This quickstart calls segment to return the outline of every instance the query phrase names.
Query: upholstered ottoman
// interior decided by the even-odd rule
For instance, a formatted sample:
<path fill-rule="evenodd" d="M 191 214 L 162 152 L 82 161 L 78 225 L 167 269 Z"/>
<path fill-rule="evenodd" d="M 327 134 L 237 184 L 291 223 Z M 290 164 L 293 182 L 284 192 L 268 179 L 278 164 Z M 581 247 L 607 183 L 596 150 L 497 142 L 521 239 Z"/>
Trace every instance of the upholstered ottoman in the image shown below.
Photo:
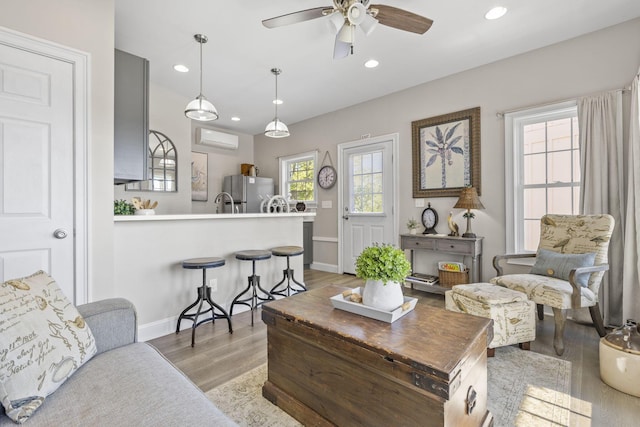
<path fill-rule="evenodd" d="M 536 323 L 535 318 L 535 303 L 529 300 L 525 293 L 506 288 L 488 283 L 474 283 L 472 284 L 456 285 L 450 290 L 445 293 L 445 306 L 447 310 L 469 314 L 492 319 L 494 321 L 493 328 L 493 338 L 488 347 L 488 355 L 493 356 L 496 347 L 519 343 L 522 349 L 529 350 L 531 341 L 535 340 Z"/>

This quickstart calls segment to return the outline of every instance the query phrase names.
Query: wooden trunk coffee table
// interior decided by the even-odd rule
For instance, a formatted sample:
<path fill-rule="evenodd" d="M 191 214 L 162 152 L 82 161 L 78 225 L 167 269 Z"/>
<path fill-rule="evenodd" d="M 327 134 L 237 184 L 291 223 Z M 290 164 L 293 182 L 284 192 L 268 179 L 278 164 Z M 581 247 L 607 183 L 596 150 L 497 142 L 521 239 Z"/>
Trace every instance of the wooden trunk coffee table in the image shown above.
<path fill-rule="evenodd" d="M 418 303 L 414 310 L 392 323 L 387 323 L 334 308 L 329 299 L 348 288 L 330 285 L 325 287 L 264 304 L 261 315 L 268 332 L 268 378 L 263 387 L 263 396 L 306 425 L 327 426 L 491 426 L 493 419 L 487 408 L 487 343 L 491 341 L 491 320 L 431 307 Z"/>

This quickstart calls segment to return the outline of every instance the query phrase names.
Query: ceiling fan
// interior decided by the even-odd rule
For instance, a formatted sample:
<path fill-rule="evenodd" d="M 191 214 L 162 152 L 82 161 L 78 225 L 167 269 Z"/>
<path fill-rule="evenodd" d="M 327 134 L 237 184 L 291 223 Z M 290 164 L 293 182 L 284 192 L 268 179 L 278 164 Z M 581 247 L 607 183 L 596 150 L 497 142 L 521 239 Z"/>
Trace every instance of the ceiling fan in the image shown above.
<path fill-rule="evenodd" d="M 423 34 L 431 27 L 433 20 L 395 7 L 384 5 L 370 5 L 370 0 L 333 0 L 333 7 L 320 7 L 298 11 L 261 21 L 266 28 L 274 28 L 323 17 L 327 18 L 336 33 L 334 52 L 334 59 L 344 58 L 353 53 L 353 48 L 355 36 L 355 28 L 359 27 L 366 35 L 370 34 L 378 23 L 402 30 L 419 34 Z"/>

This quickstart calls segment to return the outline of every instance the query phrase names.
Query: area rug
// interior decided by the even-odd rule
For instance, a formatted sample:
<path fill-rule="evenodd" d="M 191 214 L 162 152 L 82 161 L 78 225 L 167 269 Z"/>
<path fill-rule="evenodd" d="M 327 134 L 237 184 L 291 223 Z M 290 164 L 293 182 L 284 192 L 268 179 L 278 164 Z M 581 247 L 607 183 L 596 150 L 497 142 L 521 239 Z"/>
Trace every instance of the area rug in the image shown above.
<path fill-rule="evenodd" d="M 570 384 L 571 380 L 571 362 L 508 346 L 496 349 L 495 357 L 488 359 L 488 407 L 494 417 L 494 427 L 521 427 L 568 426 L 571 409 Z M 296 427 L 302 425 L 263 397 L 261 389 L 267 377 L 267 365 L 264 364 L 206 393 L 210 400 L 216 404 L 221 410 L 241 426 L 252 427 L 264 426 L 279 427 Z"/>

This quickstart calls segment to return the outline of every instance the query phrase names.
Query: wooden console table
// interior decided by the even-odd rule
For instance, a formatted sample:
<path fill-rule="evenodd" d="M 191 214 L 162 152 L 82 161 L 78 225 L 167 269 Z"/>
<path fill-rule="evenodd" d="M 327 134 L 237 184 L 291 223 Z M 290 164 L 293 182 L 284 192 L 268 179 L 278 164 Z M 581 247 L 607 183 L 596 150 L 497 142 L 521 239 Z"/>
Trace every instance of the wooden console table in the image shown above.
<path fill-rule="evenodd" d="M 493 419 L 487 408 L 487 344 L 492 338 L 491 320 L 450 311 L 418 303 L 413 311 L 390 324 L 334 308 L 329 297 L 341 294 L 346 288 L 334 284 L 263 304 L 262 317 L 267 326 L 268 354 L 268 378 L 262 389 L 262 395 L 305 425 L 325 427 L 332 426 L 377 426 L 468 427 L 491 426 Z"/>
<path fill-rule="evenodd" d="M 414 250 L 423 250 L 471 257 L 472 263 L 469 269 L 469 276 L 472 283 L 481 282 L 482 256 L 482 245 L 483 237 L 470 238 L 417 234 L 400 234 L 401 242 L 401 249 L 407 250 L 411 250 L 410 260 L 413 269 L 414 261 Z M 443 293 L 450 288 L 434 285 L 429 285 L 429 289 L 436 293 Z"/>

